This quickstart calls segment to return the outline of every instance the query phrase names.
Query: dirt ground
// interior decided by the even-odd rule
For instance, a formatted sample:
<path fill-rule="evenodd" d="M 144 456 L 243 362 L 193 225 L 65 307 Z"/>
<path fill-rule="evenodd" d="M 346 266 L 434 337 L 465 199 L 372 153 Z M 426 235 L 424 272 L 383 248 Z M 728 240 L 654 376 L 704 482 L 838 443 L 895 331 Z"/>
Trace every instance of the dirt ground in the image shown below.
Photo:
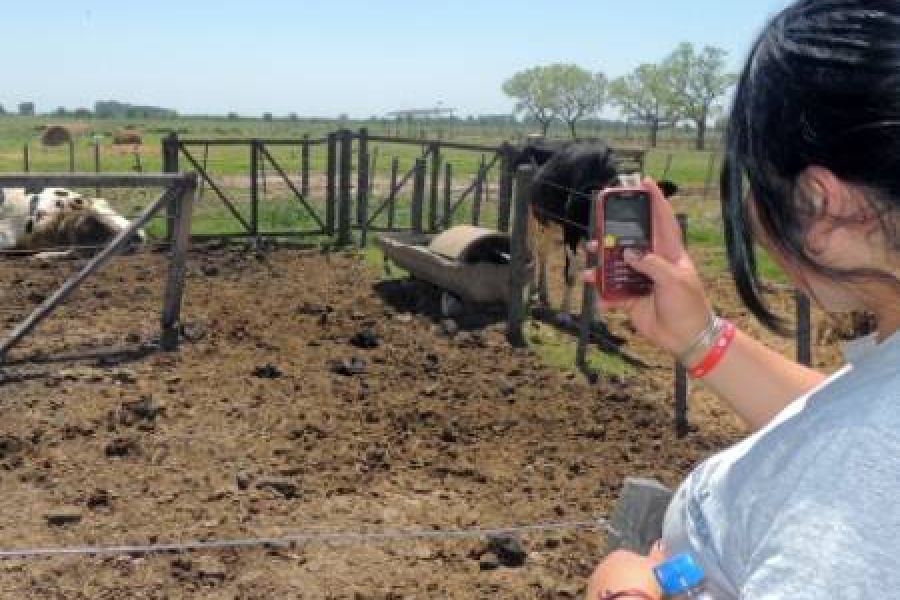
<path fill-rule="evenodd" d="M 699 460 L 739 438 L 743 430 L 723 408 L 701 392 L 691 398 L 692 434 L 677 441 L 672 430 L 671 362 L 632 338 L 627 347 L 651 366 L 630 377 L 605 378 L 590 386 L 582 376 L 547 367 L 532 349 L 516 350 L 506 345 L 502 320 L 448 335 L 433 317 L 434 295 L 412 283 L 381 281 L 377 271 L 355 256 L 289 248 L 265 253 L 237 247 L 206 247 L 191 254 L 184 307 L 184 341 L 179 353 L 152 352 L 165 273 L 164 256 L 149 254 L 120 258 L 89 282 L 10 357 L 15 361 L 0 372 L 0 550 L 55 546 L 138 544 L 288 535 L 303 532 L 372 532 L 403 529 L 449 529 L 595 520 L 610 514 L 625 475 L 654 477 L 672 486 Z M 363 544 L 329 543 L 181 554 L 0 560 L 0 598 L 261 598 L 357 599 L 480 598 L 553 599 L 582 597 L 584 580 L 605 549 L 603 531 L 565 530 L 521 535 L 524 565 L 499 553 L 499 569 L 484 539 L 383 541 Z M 70 262 L 39 267 L 26 261 L 3 260 L 2 320 L 10 327 L 78 265 Z M 125 345 L 132 352 L 79 360 L 59 359 Z M 722 283 L 724 313 L 746 321 Z M 614 319 L 614 329 L 627 335 L 627 326 Z"/>

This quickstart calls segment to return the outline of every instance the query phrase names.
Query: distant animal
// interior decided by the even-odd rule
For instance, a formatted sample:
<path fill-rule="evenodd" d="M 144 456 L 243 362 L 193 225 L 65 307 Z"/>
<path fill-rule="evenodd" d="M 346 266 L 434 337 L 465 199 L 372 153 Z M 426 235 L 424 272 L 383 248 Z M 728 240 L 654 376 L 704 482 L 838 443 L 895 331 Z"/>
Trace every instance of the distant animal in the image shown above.
<path fill-rule="evenodd" d="M 110 241 L 130 225 L 129 221 L 114 210 L 104 198 L 86 198 L 79 193 L 63 188 L 47 188 L 37 193 L 27 193 L 23 188 L 2 188 L 0 192 L 0 250 L 13 250 L 48 258 L 91 254 Z M 132 245 L 142 244 L 146 238 L 143 231 L 139 231 L 128 241 Z"/>
<path fill-rule="evenodd" d="M 142 145 L 142 136 L 139 131 L 129 130 L 121 130 L 113 132 L 113 144 L 118 145 Z"/>
<path fill-rule="evenodd" d="M 590 209 L 593 192 L 620 184 L 620 178 L 625 175 L 619 171 L 619 162 L 611 148 L 603 141 L 535 141 L 527 144 L 514 155 L 513 166 L 532 164 L 538 168 L 535 174 L 530 203 L 531 213 L 530 246 L 535 262 L 539 302 L 548 305 L 547 276 L 547 258 L 551 244 L 548 226 L 555 225 L 562 229 L 565 254 L 565 290 L 561 308 L 563 318 L 567 318 L 570 312 L 572 291 L 576 282 L 575 259 L 579 243 L 589 238 Z M 663 180 L 659 184 L 665 196 L 669 197 L 677 193 L 677 184 Z"/>

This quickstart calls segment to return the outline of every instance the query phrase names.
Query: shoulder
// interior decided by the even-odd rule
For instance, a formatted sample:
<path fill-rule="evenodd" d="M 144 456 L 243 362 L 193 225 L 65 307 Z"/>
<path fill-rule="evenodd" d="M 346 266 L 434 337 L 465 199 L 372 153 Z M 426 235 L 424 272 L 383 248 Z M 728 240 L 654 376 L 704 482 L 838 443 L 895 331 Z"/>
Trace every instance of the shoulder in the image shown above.
<path fill-rule="evenodd" d="M 735 500 L 742 509 L 737 516 L 746 526 L 740 547 L 734 549 L 743 568 L 740 587 L 743 598 L 846 598 L 881 597 L 874 591 L 889 579 L 900 577 L 888 567 L 895 562 L 896 539 L 900 539 L 900 520 L 896 516 L 896 499 L 900 493 L 900 435 L 871 423 L 852 423 L 820 430 L 818 438 L 797 444 L 792 455 L 781 455 L 781 467 L 768 469 L 748 490 L 746 501 Z M 894 580 L 892 590 L 900 586 L 900 580 Z"/>

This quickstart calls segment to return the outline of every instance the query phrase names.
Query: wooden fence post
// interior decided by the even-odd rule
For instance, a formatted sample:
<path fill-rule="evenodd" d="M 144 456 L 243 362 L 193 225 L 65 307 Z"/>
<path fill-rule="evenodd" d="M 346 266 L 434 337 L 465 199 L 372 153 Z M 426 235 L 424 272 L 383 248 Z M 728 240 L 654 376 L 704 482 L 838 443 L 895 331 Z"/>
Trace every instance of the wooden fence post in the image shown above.
<path fill-rule="evenodd" d="M 74 173 L 76 169 L 75 160 L 75 145 L 74 140 L 70 139 L 68 143 L 69 157 L 69 172 Z"/>
<path fill-rule="evenodd" d="M 524 327 L 528 304 L 529 264 L 531 259 L 527 242 L 528 232 L 528 211 L 535 169 L 530 165 L 522 165 L 516 175 L 511 239 L 510 294 L 508 309 L 507 338 L 510 344 L 519 347 L 525 346 Z"/>
<path fill-rule="evenodd" d="M 368 195 L 367 191 L 362 193 L 361 200 L 358 206 L 358 215 L 360 219 L 360 247 L 365 248 L 367 241 L 367 233 L 369 216 Z M 360 171 L 364 170 L 368 173 L 369 155 L 359 155 L 359 167 Z M 368 181 L 368 175 L 366 175 L 364 180 Z M 364 179 L 360 176 L 360 182 Z M 365 187 L 368 187 L 367 182 Z"/>
<path fill-rule="evenodd" d="M 259 227 L 258 218 L 259 212 L 259 140 L 253 139 L 250 146 L 250 185 L 251 217 L 250 221 L 251 229 L 251 233 L 254 237 L 258 237 Z"/>
<path fill-rule="evenodd" d="M 796 328 L 796 342 L 797 346 L 796 351 L 797 361 L 802 364 L 810 367 L 812 363 L 811 340 L 811 309 L 809 296 L 796 289 L 795 294 L 797 327 Z"/>
<path fill-rule="evenodd" d="M 453 220 L 452 205 L 452 163 L 446 161 L 445 166 L 444 188 L 443 211 L 442 220 L 444 230 L 449 229 L 452 225 Z"/>
<path fill-rule="evenodd" d="M 391 170 L 388 206 L 388 222 L 387 227 L 388 231 L 393 231 L 395 222 L 396 212 L 396 195 L 395 190 L 397 183 L 399 168 L 399 159 L 396 157 L 392 157 Z"/>
<path fill-rule="evenodd" d="M 500 173 L 498 187 L 498 218 L 497 227 L 499 231 L 505 232 L 509 232 L 511 206 L 512 202 L 512 193 L 514 173 L 512 171 L 512 163 L 511 148 L 505 144 L 501 151 Z"/>
<path fill-rule="evenodd" d="M 596 288 L 594 284 L 584 282 L 583 286 L 582 303 L 579 327 L 579 336 L 576 351 L 576 367 L 588 374 L 588 345 L 590 340 L 591 327 L 594 317 L 595 292 Z M 591 194 L 589 201 L 588 239 L 592 239 L 595 234 L 596 224 L 595 195 Z M 586 269 L 596 268 L 598 259 L 596 252 L 586 252 Z M 593 377 L 598 373 L 589 373 Z"/>
<path fill-rule="evenodd" d="M 95 138 L 94 142 L 94 167 L 95 173 L 99 174 L 101 171 L 101 161 L 100 142 L 100 138 Z M 95 189 L 97 197 L 101 196 L 101 191 L 99 187 Z"/>
<path fill-rule="evenodd" d="M 481 209 L 482 205 L 485 174 L 485 162 L 484 155 L 482 155 L 480 164 L 476 176 L 474 191 L 472 215 L 472 223 L 475 227 L 480 225 Z"/>
<path fill-rule="evenodd" d="M 162 171 L 165 173 L 178 173 L 179 169 L 179 144 L 177 134 L 172 132 L 162 140 Z M 174 201 L 170 201 L 166 208 L 165 220 L 166 241 L 171 244 L 174 238 L 175 232 L 176 207 Z"/>
<path fill-rule="evenodd" d="M 189 184 L 179 184 L 178 191 L 170 205 L 175 204 L 175 231 L 165 292 L 161 323 L 161 333 L 160 344 L 162 351 L 174 351 L 178 348 L 180 324 L 180 313 L 183 295 L 187 255 L 190 245 L 193 198 L 197 188 L 197 182 L 194 178 Z"/>
<path fill-rule="evenodd" d="M 307 132 L 303 137 L 301 148 L 301 193 L 305 199 L 309 199 L 309 180 L 310 158 L 310 136 Z"/>
<path fill-rule="evenodd" d="M 363 226 L 365 223 L 365 215 L 368 211 L 364 206 L 368 201 L 368 158 L 369 154 L 368 149 L 368 130 L 365 128 L 360 128 L 358 135 L 357 162 L 357 209 L 356 216 L 357 226 Z"/>
<path fill-rule="evenodd" d="M 336 200 L 337 147 L 337 136 L 334 132 L 327 134 L 326 179 L 326 235 L 333 236 L 335 232 Z"/>
<path fill-rule="evenodd" d="M 441 155 L 440 145 L 437 141 L 431 144 L 431 172 L 430 183 L 429 206 L 429 232 L 436 232 L 438 228 L 438 203 L 440 175 Z"/>
<path fill-rule="evenodd" d="M 23 171 L 26 173 L 30 172 L 31 168 L 30 152 L 30 148 L 28 144 L 23 145 Z"/>
<path fill-rule="evenodd" d="M 414 187 L 410 215 L 412 232 L 417 233 L 422 233 L 424 229 L 423 219 L 424 197 L 426 170 L 426 160 L 422 158 L 417 158 L 415 164 Z"/>
<path fill-rule="evenodd" d="M 203 198 L 205 189 L 206 181 L 205 175 L 201 174 L 198 185 L 198 190 L 195 198 L 197 202 L 201 202 Z M 208 173 L 209 155 L 209 148 L 210 144 L 208 142 L 204 144 L 204 153 L 202 167 L 203 173 Z"/>
<path fill-rule="evenodd" d="M 687 403 L 688 391 L 688 380 L 686 368 L 676 361 L 675 366 L 674 398 L 675 426 L 676 438 L 684 438 L 689 432 L 688 409 Z M 684 213 L 679 213 L 676 215 L 681 231 L 683 244 L 687 249 L 688 241 L 688 230 L 689 224 L 688 215 Z"/>
<path fill-rule="evenodd" d="M 353 202 L 351 185 L 353 154 L 353 133 L 349 130 L 341 130 L 340 134 L 339 171 L 338 186 L 339 190 L 338 205 L 338 233 L 337 246 L 344 246 L 352 243 L 351 218 L 352 206 Z"/>

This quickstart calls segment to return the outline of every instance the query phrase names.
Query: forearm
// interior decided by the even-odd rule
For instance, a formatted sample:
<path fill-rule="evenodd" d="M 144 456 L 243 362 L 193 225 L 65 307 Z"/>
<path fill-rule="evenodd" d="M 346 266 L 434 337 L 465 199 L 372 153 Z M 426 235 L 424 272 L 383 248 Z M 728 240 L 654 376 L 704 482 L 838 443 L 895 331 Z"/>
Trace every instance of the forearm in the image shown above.
<path fill-rule="evenodd" d="M 748 424 L 755 430 L 762 427 L 787 405 L 813 388 L 825 379 L 825 374 L 796 363 L 744 334 L 738 331 L 731 346 L 715 369 L 702 380 Z"/>

